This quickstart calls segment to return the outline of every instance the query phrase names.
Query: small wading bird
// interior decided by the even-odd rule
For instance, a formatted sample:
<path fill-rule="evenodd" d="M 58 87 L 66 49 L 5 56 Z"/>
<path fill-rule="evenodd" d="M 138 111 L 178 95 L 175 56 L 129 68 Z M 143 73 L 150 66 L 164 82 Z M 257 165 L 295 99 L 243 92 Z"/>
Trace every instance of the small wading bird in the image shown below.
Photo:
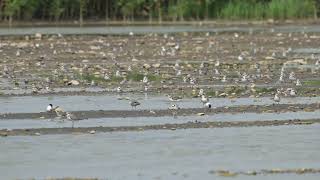
<path fill-rule="evenodd" d="M 178 111 L 177 113 L 177 111 L 181 108 L 176 104 L 172 104 L 168 109 L 172 111 L 172 114 L 175 119 L 177 116 Z"/>
<path fill-rule="evenodd" d="M 203 104 L 204 105 L 209 102 L 209 98 L 204 95 L 201 96 L 201 101 Z"/>
<path fill-rule="evenodd" d="M 178 96 L 174 96 L 168 95 L 166 96 L 170 99 L 168 100 L 175 102 L 176 101 L 180 101 L 182 98 Z"/>
<path fill-rule="evenodd" d="M 54 107 L 53 104 L 49 104 L 46 109 L 47 112 L 51 112 L 64 111 L 58 106 Z"/>
<path fill-rule="evenodd" d="M 276 93 L 273 99 L 275 103 L 276 102 L 278 105 L 280 102 L 280 95 L 279 97 L 278 93 Z"/>
<path fill-rule="evenodd" d="M 51 104 L 49 104 L 46 109 L 47 112 L 50 112 L 54 111 L 53 105 Z"/>
<path fill-rule="evenodd" d="M 69 112 L 66 112 L 66 116 L 68 120 L 72 121 L 72 128 L 74 128 L 74 121 L 77 121 L 82 120 L 80 118 L 73 114 Z"/>
<path fill-rule="evenodd" d="M 210 109 L 212 106 L 210 102 L 206 102 L 208 103 L 205 103 L 204 107 L 205 105 L 205 107 Z"/>
<path fill-rule="evenodd" d="M 135 110 L 137 106 L 141 105 L 140 102 L 139 102 L 136 100 L 132 100 L 131 99 L 130 104 L 132 107 L 132 109 L 135 108 Z"/>
<path fill-rule="evenodd" d="M 65 117 L 66 116 L 66 112 L 61 108 L 58 106 L 56 107 L 55 107 L 53 111 L 54 111 L 59 118 Z"/>
<path fill-rule="evenodd" d="M 173 104 L 167 109 L 172 110 L 177 110 L 181 108 L 177 105 L 177 104 Z"/>

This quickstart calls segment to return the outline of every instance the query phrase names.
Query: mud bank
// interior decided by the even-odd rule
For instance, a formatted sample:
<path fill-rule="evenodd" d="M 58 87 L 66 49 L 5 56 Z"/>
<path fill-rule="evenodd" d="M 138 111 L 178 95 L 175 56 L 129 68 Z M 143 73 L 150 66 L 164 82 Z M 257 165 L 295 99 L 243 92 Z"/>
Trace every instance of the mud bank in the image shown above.
<path fill-rule="evenodd" d="M 241 113 L 245 112 L 264 113 L 270 113 L 291 112 L 302 111 L 311 112 L 320 109 L 320 103 L 315 103 L 313 104 L 282 104 L 266 105 L 262 106 L 254 105 L 234 106 L 228 107 L 219 107 L 210 109 L 204 108 L 190 108 L 174 110 L 138 110 L 109 110 L 87 111 L 75 111 L 71 113 L 73 113 L 82 119 L 98 118 L 102 118 L 129 117 L 152 117 L 171 116 L 174 114 L 177 116 L 200 115 L 220 113 Z M 14 113 L 0 114 L 0 119 L 46 119 L 55 118 L 56 114 L 52 112 L 42 112 L 38 113 Z"/>
<path fill-rule="evenodd" d="M 302 120 L 296 119 L 294 120 L 284 120 L 278 121 L 280 120 L 266 121 L 245 121 L 223 122 L 197 122 L 199 121 L 177 124 L 166 124 L 158 125 L 136 126 L 130 126 L 108 127 L 92 127 L 70 128 L 48 128 L 26 129 L 18 129 L 8 130 L 6 129 L 0 130 L 0 135 L 4 137 L 7 136 L 22 136 L 39 135 L 62 134 L 83 133 L 87 133 L 94 134 L 100 132 L 119 132 L 134 131 L 157 130 L 174 130 L 181 129 L 204 128 L 216 128 L 239 127 L 243 127 L 266 126 L 272 126 L 295 125 L 310 125 L 316 123 L 320 123 L 320 119 L 316 119 Z"/>

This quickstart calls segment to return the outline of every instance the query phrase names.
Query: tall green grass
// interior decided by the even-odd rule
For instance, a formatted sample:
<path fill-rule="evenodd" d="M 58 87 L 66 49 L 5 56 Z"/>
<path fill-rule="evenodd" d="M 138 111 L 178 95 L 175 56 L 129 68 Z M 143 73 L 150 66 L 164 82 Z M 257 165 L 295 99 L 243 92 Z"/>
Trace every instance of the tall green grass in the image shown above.
<path fill-rule="evenodd" d="M 244 19 L 265 19 L 269 18 L 276 19 L 289 19 L 308 18 L 313 17 L 314 13 L 315 5 L 313 0 L 272 0 L 269 2 L 264 2 L 244 0 L 231 0 L 220 12 L 220 18 L 227 19 L 235 20 Z"/>
<path fill-rule="evenodd" d="M 314 10 L 314 5 L 312 1 L 310 0 L 272 0 L 269 4 L 267 14 L 268 18 L 279 19 L 286 19 L 291 18 L 289 19 L 300 18 L 308 18 L 313 16 Z"/>
<path fill-rule="evenodd" d="M 236 20 L 241 19 L 260 19 L 264 18 L 265 14 L 266 6 L 264 3 L 251 3 L 247 1 L 241 0 L 237 0 L 239 1 L 230 1 L 226 6 L 226 7 L 221 10 L 220 15 L 221 18 L 228 19 Z"/>

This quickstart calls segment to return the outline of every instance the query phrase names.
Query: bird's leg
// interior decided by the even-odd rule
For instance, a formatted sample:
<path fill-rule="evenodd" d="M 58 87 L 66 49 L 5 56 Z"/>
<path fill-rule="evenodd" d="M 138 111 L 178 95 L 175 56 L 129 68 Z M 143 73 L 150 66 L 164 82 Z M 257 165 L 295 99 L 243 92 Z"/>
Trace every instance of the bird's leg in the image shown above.
<path fill-rule="evenodd" d="M 74 120 L 72 120 L 72 128 L 74 128 Z"/>

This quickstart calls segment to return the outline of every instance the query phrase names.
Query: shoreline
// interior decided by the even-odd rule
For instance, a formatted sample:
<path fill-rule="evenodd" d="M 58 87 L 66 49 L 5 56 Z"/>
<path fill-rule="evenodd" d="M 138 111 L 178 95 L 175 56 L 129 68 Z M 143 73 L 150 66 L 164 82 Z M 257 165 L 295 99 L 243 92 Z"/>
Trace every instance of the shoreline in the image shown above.
<path fill-rule="evenodd" d="M 320 123 L 320 119 L 312 119 L 304 120 L 294 119 L 292 120 L 283 120 L 261 121 L 243 121 L 223 122 L 219 121 L 215 122 L 211 121 L 212 122 L 190 122 L 178 124 L 164 124 L 154 125 L 132 126 L 103 127 L 101 126 L 96 127 L 92 127 L 58 128 L 42 128 L 20 129 L 16 129 L 10 130 L 4 129 L 0 130 L 0 136 L 4 137 L 9 136 L 36 136 L 43 135 L 66 134 L 72 134 L 76 133 L 85 134 L 89 134 L 113 132 L 126 132 L 133 131 L 140 132 L 138 131 L 157 130 L 174 130 L 183 129 L 206 128 L 219 128 L 242 127 L 254 127 L 277 126 L 302 125 L 309 125 L 317 123 Z"/>
<path fill-rule="evenodd" d="M 129 117 L 151 117 L 172 116 L 174 112 L 177 116 L 200 115 L 208 114 L 227 113 L 240 113 L 244 112 L 263 113 L 272 113 L 287 112 L 291 111 L 295 112 L 300 111 L 304 111 L 311 112 L 319 109 L 320 105 L 318 102 L 313 104 L 284 104 L 262 105 L 247 105 L 241 106 L 219 107 L 210 109 L 202 108 L 183 108 L 176 111 L 166 109 L 158 110 L 160 109 L 146 110 L 100 110 L 78 111 L 73 111 L 72 113 L 83 119 L 98 118 L 115 118 L 120 117 L 124 118 Z M 0 120 L 3 119 L 46 119 L 55 118 L 57 114 L 53 113 L 41 112 L 39 113 L 12 113 L 0 114 Z"/>

